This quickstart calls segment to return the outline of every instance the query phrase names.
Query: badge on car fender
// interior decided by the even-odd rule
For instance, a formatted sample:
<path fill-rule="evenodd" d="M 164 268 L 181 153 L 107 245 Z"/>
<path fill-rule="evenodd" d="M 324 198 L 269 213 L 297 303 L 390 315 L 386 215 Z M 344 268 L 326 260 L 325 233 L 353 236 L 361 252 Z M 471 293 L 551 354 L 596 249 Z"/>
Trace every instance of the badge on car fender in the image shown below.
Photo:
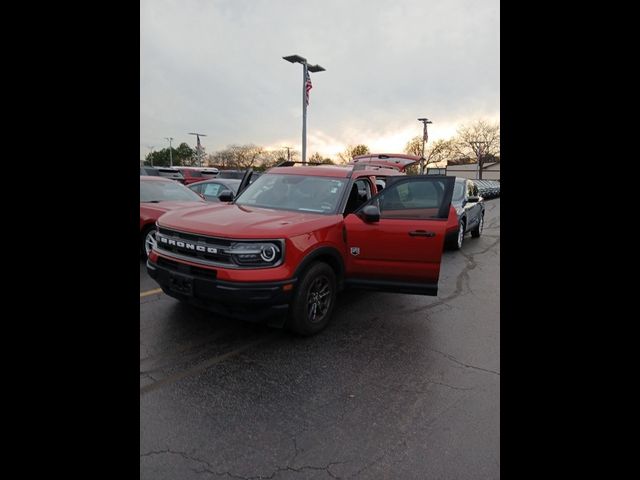
<path fill-rule="evenodd" d="M 360 248 L 358 247 L 351 247 L 350 251 L 352 255 L 356 256 L 360 254 Z"/>

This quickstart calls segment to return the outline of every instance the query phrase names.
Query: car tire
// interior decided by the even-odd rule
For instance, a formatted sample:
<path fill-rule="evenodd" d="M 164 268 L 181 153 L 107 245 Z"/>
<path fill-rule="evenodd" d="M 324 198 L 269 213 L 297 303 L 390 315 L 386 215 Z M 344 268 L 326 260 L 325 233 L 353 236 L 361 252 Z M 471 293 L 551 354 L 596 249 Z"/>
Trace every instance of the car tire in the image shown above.
<path fill-rule="evenodd" d="M 478 225 L 472 230 L 471 231 L 471 235 L 473 238 L 477 238 L 481 236 L 483 228 L 484 220 L 484 215 L 483 213 L 480 217 Z"/>
<path fill-rule="evenodd" d="M 303 275 L 294 293 L 294 297 L 290 309 L 288 327 L 291 331 L 304 336 L 314 335 L 324 329 L 329 323 L 336 299 L 336 276 L 332 268 L 325 263 L 319 262 L 313 264 Z"/>
<path fill-rule="evenodd" d="M 156 227 L 153 225 L 147 227 L 143 230 L 141 234 L 140 245 L 141 254 L 142 258 L 146 260 L 147 256 L 148 258 L 147 249 L 149 248 L 151 239 L 150 240 L 150 235 L 154 235 L 155 237 Z M 153 239 L 153 243 L 155 243 L 155 239 Z"/>
<path fill-rule="evenodd" d="M 456 235 L 452 240 L 450 246 L 451 250 L 457 250 L 461 249 L 464 239 L 465 230 L 466 222 L 463 218 L 459 223 L 458 230 L 456 231 Z"/>

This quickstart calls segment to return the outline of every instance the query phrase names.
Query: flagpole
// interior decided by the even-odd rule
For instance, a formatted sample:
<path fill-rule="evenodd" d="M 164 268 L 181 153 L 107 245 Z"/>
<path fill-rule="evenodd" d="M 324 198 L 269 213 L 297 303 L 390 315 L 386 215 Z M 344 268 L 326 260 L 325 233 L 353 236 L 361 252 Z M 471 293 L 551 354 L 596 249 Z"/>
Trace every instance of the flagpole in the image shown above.
<path fill-rule="evenodd" d="M 422 152 L 421 159 L 421 164 L 420 173 L 421 175 L 425 173 L 424 170 L 426 166 L 424 163 L 425 158 L 424 157 L 425 144 L 428 138 L 427 128 L 427 124 L 429 124 L 433 122 L 426 118 L 419 118 L 418 121 L 421 121 L 423 124 Z"/>
<path fill-rule="evenodd" d="M 291 63 L 299 63 L 303 65 L 303 74 L 302 95 L 303 117 L 302 140 L 302 160 L 303 164 L 306 164 L 306 134 L 307 98 L 307 93 L 306 89 L 307 85 L 307 76 L 309 71 L 314 73 L 316 72 L 325 71 L 325 69 L 319 65 L 308 65 L 306 58 L 296 55 L 292 55 L 281 58 Z"/>
<path fill-rule="evenodd" d="M 302 135 L 302 160 L 303 164 L 306 164 L 306 126 L 307 108 L 307 104 L 306 100 L 307 96 L 306 90 L 307 74 L 308 76 L 307 69 L 308 67 L 306 62 L 303 62 L 303 72 L 302 95 L 303 116 Z"/>

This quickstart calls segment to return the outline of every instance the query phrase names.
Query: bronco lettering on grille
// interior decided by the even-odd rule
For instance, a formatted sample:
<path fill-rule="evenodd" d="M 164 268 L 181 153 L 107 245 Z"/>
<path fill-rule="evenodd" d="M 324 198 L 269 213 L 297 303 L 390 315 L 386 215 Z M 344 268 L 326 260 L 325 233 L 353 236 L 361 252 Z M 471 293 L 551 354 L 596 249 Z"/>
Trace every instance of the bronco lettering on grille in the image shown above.
<path fill-rule="evenodd" d="M 177 241 L 173 239 L 157 234 L 158 242 L 166 245 L 176 247 L 187 250 L 216 254 L 219 253 L 219 249 L 212 247 L 207 247 L 190 242 L 186 241 Z"/>

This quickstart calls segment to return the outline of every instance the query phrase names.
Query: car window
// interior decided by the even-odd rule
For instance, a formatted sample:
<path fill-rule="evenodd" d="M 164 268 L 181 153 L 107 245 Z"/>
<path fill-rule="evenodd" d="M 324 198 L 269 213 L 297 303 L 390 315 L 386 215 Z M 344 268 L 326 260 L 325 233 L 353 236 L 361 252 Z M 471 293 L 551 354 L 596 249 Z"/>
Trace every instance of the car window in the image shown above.
<path fill-rule="evenodd" d="M 235 203 L 241 205 L 319 213 L 335 213 L 344 188 L 348 180 L 340 178 L 299 175 L 277 174 L 266 174 L 261 176 L 241 193 Z"/>
<path fill-rule="evenodd" d="M 474 188 L 473 182 L 469 181 L 466 182 L 467 186 L 467 197 L 473 196 L 473 186 Z"/>
<path fill-rule="evenodd" d="M 187 187 L 197 193 L 201 193 L 202 191 L 202 185 L 191 185 Z"/>
<path fill-rule="evenodd" d="M 202 192 L 205 196 L 212 197 L 217 197 L 222 190 L 224 189 L 222 185 L 217 183 L 208 183 L 204 185 L 203 184 L 203 188 Z"/>
<path fill-rule="evenodd" d="M 445 186 L 450 177 L 431 181 L 422 181 L 414 179 L 402 180 L 386 187 L 373 201 L 379 208 L 382 219 L 433 219 L 440 218 L 440 208 L 444 200 Z"/>
<path fill-rule="evenodd" d="M 196 201 L 203 202 L 202 198 L 193 191 L 177 182 L 169 181 L 144 181 L 140 180 L 140 202 L 182 201 Z"/>
<path fill-rule="evenodd" d="M 353 212 L 359 208 L 363 204 L 367 202 L 371 197 L 371 186 L 368 180 L 363 178 L 356 180 L 353 184 L 344 210 L 344 214 L 348 214 Z"/>
<path fill-rule="evenodd" d="M 454 201 L 458 202 L 463 200 L 465 191 L 465 182 L 461 182 L 457 181 L 456 183 L 455 181 L 453 196 L 452 201 Z"/>

